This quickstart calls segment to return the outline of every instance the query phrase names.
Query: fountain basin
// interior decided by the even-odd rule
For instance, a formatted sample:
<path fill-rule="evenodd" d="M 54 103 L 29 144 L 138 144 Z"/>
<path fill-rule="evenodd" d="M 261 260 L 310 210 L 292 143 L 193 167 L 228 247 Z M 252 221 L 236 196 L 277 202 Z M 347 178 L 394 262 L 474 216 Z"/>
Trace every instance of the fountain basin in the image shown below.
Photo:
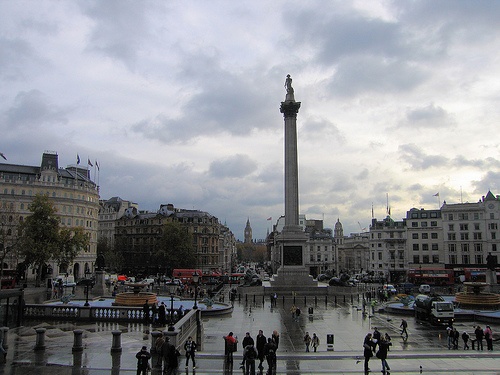
<path fill-rule="evenodd" d="M 124 292 L 116 295 L 115 300 L 112 304 L 114 306 L 143 306 L 146 302 L 150 305 L 157 303 L 157 296 L 155 293 L 147 292 L 138 292 L 140 293 L 132 292 Z"/>

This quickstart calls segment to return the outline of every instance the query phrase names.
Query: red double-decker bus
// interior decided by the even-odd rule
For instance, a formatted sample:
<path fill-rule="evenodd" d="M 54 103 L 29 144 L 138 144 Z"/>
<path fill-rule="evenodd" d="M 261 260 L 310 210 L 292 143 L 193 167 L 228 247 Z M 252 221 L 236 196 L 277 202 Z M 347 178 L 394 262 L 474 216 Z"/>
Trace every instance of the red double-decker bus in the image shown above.
<path fill-rule="evenodd" d="M 3 273 L 1 280 L 1 289 L 11 289 L 16 287 L 17 275 L 17 271 L 12 269 L 5 269 L 4 268 Z"/>
<path fill-rule="evenodd" d="M 486 268 L 464 268 L 464 277 L 466 282 L 486 282 Z M 498 284 L 500 281 L 500 268 L 496 268 L 496 272 L 497 282 Z"/>
<path fill-rule="evenodd" d="M 408 282 L 417 285 L 426 284 L 438 286 L 443 285 L 454 285 L 454 274 L 453 270 L 445 269 L 410 269 L 407 274 Z"/>

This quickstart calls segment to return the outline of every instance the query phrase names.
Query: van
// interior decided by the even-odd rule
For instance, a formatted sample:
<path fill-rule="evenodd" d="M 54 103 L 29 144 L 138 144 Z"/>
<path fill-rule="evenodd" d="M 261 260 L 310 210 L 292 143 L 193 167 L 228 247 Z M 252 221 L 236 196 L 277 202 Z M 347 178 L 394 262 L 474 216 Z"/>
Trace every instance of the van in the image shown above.
<path fill-rule="evenodd" d="M 430 285 L 426 284 L 423 284 L 419 286 L 419 293 L 430 293 L 431 290 Z"/>

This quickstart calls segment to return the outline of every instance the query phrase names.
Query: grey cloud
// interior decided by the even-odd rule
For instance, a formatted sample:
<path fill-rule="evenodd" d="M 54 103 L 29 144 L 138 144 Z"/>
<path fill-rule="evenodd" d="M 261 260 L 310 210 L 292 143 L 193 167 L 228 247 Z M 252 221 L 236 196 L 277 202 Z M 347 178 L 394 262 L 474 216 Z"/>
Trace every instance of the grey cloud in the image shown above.
<path fill-rule="evenodd" d="M 417 128 L 441 128 L 451 126 L 456 123 L 450 114 L 445 111 L 442 107 L 431 104 L 425 107 L 416 108 L 407 110 L 405 120 L 399 123 L 404 126 L 409 126 Z"/>
<path fill-rule="evenodd" d="M 110 57 L 121 61 L 132 70 L 134 69 L 137 56 L 142 47 L 141 42 L 149 34 L 148 29 L 148 23 L 146 20 L 146 12 L 147 8 L 146 3 L 129 0 L 109 0 L 105 1 L 87 1 L 79 3 L 83 11 L 94 23 L 94 27 L 89 37 L 89 43 L 87 48 L 92 51 L 96 51 Z"/>
<path fill-rule="evenodd" d="M 441 167 L 446 165 L 449 161 L 447 158 L 439 155 L 428 155 L 423 152 L 421 148 L 414 144 L 406 144 L 404 145 L 400 145 L 399 148 L 400 160 L 404 161 L 410 165 L 412 169 L 419 170 L 424 170 L 433 167 Z"/>
<path fill-rule="evenodd" d="M 340 143 L 345 141 L 345 137 L 336 125 L 330 121 L 326 119 L 320 118 L 313 118 L 306 121 L 303 127 L 300 131 L 299 135 L 302 139 L 307 140 L 313 140 L 322 139 L 323 141 L 327 141 Z"/>
<path fill-rule="evenodd" d="M 257 163 L 247 155 L 237 154 L 232 156 L 222 159 L 214 161 L 210 163 L 209 171 L 209 175 L 213 178 L 239 178 L 244 177 L 254 172 L 257 168 Z"/>
<path fill-rule="evenodd" d="M 330 82 L 329 86 L 333 94 L 339 96 L 354 96 L 364 92 L 399 92 L 412 90 L 422 83 L 429 76 L 420 68 L 412 65 L 405 61 L 395 60 L 383 60 L 379 58 L 371 56 L 367 56 L 362 58 L 351 58 L 342 60 L 339 64 L 335 73 Z"/>
<path fill-rule="evenodd" d="M 496 194 L 500 191 L 500 171 L 487 171 L 480 180 L 472 181 L 472 186 L 474 186 L 474 193 L 478 194 L 485 195 L 489 190 Z"/>
<path fill-rule="evenodd" d="M 14 127 L 36 127 L 46 123 L 62 123 L 64 124 L 68 122 L 67 116 L 68 110 L 62 109 L 55 105 L 51 104 L 47 96 L 38 90 L 33 90 L 26 92 L 21 92 L 17 94 L 13 104 L 4 114 L 5 121 L 3 126 Z"/>
<path fill-rule="evenodd" d="M 12 38 L 0 37 L 0 77 L 8 81 L 12 81 L 25 78 L 27 74 L 25 64 L 37 60 L 36 54 L 31 45 L 23 39 L 17 38 Z"/>
<path fill-rule="evenodd" d="M 368 168 L 363 168 L 356 176 L 355 174 L 355 179 L 358 180 L 365 180 L 369 177 L 370 173 Z"/>
<path fill-rule="evenodd" d="M 465 158 L 463 155 L 459 155 L 452 160 L 453 165 L 457 167 L 464 167 L 487 168 L 500 168 L 500 161 L 492 157 L 490 157 L 483 159 L 474 159 L 470 160 Z"/>

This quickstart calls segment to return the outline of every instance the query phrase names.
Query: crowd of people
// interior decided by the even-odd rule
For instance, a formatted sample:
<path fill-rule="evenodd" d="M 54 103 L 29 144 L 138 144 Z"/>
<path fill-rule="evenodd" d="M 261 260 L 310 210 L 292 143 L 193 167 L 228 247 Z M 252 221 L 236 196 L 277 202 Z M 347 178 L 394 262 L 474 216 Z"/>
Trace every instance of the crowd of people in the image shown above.
<path fill-rule="evenodd" d="M 369 364 L 370 359 L 375 355 L 379 359 L 381 360 L 382 370 L 381 369 L 382 374 L 386 375 L 390 375 L 390 368 L 387 359 L 389 348 L 392 344 L 391 339 L 388 333 L 386 333 L 383 336 L 376 326 L 373 333 L 368 333 L 365 337 L 363 342 L 364 368 L 365 375 L 368 375 L 370 371 Z"/>
<path fill-rule="evenodd" d="M 469 341 L 472 346 L 472 350 L 483 350 L 483 340 L 486 341 L 487 350 L 492 352 L 493 348 L 493 333 L 491 327 L 487 324 L 484 330 L 478 325 L 474 327 L 474 333 L 473 331 L 474 338 L 471 338 L 471 336 L 466 330 L 461 334 L 456 328 L 451 325 L 447 326 L 448 349 L 459 350 L 459 345 L 460 337 L 462 338 L 463 344 L 463 350 L 470 350 Z"/>
<path fill-rule="evenodd" d="M 264 368 L 263 364 L 265 360 L 268 368 L 267 371 L 267 375 L 274 375 L 276 372 L 276 354 L 279 344 L 279 334 L 275 329 L 271 336 L 266 338 L 262 330 L 260 330 L 254 340 L 251 336 L 250 332 L 246 332 L 245 336 L 242 341 L 243 355 L 243 359 L 239 367 L 244 370 L 245 375 L 255 375 L 256 369 L 256 361 L 259 361 L 257 368 L 262 372 Z M 225 350 L 225 359 L 228 364 L 233 364 L 233 353 L 237 351 L 238 340 L 236 336 L 234 336 L 233 332 L 229 332 L 228 336 L 224 336 Z"/>

